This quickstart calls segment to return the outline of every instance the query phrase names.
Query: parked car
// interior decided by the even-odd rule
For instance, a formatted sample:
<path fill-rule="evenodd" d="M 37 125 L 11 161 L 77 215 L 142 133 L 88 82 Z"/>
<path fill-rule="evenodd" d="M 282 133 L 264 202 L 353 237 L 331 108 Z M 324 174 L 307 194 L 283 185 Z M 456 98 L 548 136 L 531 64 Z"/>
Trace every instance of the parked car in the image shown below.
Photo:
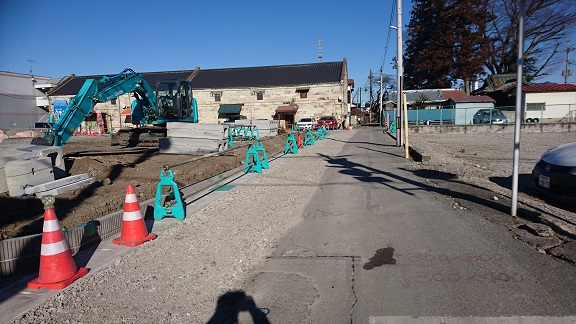
<path fill-rule="evenodd" d="M 473 119 L 473 124 L 488 124 L 486 123 L 495 124 L 504 124 L 508 123 L 507 117 L 498 109 L 480 109 L 474 114 Z"/>
<path fill-rule="evenodd" d="M 304 117 L 306 118 L 302 118 L 297 122 L 297 126 L 301 129 L 317 129 L 318 127 L 318 123 L 314 118 Z"/>
<path fill-rule="evenodd" d="M 326 125 L 332 130 L 337 128 L 337 121 L 335 117 L 331 116 L 322 116 L 318 121 L 318 127 L 320 127 L 324 125 Z"/>
<path fill-rule="evenodd" d="M 543 193 L 559 200 L 573 204 L 576 204 L 576 142 L 572 143 L 564 144 L 553 148 L 544 153 L 533 169 L 532 174 L 535 187 Z"/>

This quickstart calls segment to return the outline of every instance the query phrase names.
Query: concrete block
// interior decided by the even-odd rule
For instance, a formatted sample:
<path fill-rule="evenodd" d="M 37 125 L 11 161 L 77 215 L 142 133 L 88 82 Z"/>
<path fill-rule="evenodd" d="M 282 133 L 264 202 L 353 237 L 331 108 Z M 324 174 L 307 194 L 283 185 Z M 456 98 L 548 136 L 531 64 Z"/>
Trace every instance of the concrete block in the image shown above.
<path fill-rule="evenodd" d="M 95 182 L 96 182 L 96 178 L 93 177 L 85 179 L 79 181 L 55 188 L 48 190 L 35 193 L 36 197 L 41 197 L 47 195 L 53 195 L 55 196 L 66 192 L 69 191 L 82 188 L 87 186 Z"/>
<path fill-rule="evenodd" d="M 32 158 L 32 155 L 28 153 L 30 152 L 20 151 L 14 148 L 1 148 L 0 151 L 0 168 L 3 168 L 8 162 L 16 160 L 24 160 Z"/>
<path fill-rule="evenodd" d="M 169 137 L 160 139 L 159 146 L 159 152 L 163 154 L 183 154 L 200 155 L 217 152 L 225 151 L 227 148 L 227 140 L 194 139 L 192 138 L 173 138 Z"/>
<path fill-rule="evenodd" d="M 0 148 L 14 148 L 26 146 L 31 145 L 32 139 L 34 138 L 24 137 L 17 137 L 13 138 L 7 138 L 0 142 Z"/>
<path fill-rule="evenodd" d="M 175 122 L 171 122 L 167 124 L 167 133 L 168 137 L 196 138 L 215 139 L 224 139 L 228 137 L 228 125 L 218 124 L 205 124 L 195 123 Z"/>
<path fill-rule="evenodd" d="M 9 194 L 11 196 L 18 196 L 25 193 L 24 188 L 28 185 L 36 185 L 54 180 L 54 173 L 51 158 L 47 157 L 29 160 L 17 160 L 8 162 L 4 167 Z"/>
<path fill-rule="evenodd" d="M 211 139 L 220 140 L 228 138 L 228 127 L 224 128 L 226 129 L 214 130 L 188 129 L 180 129 L 182 128 L 174 129 L 167 129 L 167 136 L 173 138 L 190 138 Z"/>
<path fill-rule="evenodd" d="M 0 148 L 0 192 L 5 192 L 9 191 L 9 190 L 6 178 L 5 167 L 6 163 L 11 161 L 15 161 L 24 160 L 30 158 L 28 152 L 19 151 L 11 147 L 9 148 Z"/>
<path fill-rule="evenodd" d="M 59 168 L 64 169 L 63 148 L 59 146 L 49 146 L 33 145 L 23 147 L 18 149 L 19 151 L 30 152 L 32 158 L 50 157 L 52 161 L 52 165 Z"/>
<path fill-rule="evenodd" d="M 88 179 L 88 174 L 84 173 L 84 174 L 75 175 L 52 181 L 25 188 L 25 194 L 32 194 L 40 192 L 45 191 L 51 190 L 60 187 L 76 183 L 77 182 Z"/>

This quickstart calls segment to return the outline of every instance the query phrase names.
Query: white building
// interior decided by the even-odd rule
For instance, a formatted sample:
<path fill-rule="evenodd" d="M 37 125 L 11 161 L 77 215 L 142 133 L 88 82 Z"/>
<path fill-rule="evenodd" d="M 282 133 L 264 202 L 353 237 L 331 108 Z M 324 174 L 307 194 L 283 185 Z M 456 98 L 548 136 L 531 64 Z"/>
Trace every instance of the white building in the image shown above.
<path fill-rule="evenodd" d="M 45 85 L 55 81 L 48 77 L 38 76 L 0 71 L 0 129 L 4 130 L 19 129 L 30 129 L 34 127 L 34 123 L 45 117 L 49 110 L 49 102 L 47 97 L 42 91 Z"/>
<path fill-rule="evenodd" d="M 522 99 L 526 107 L 524 119 L 527 122 L 572 122 L 576 121 L 576 84 L 542 84 L 540 85 L 526 85 L 522 86 Z"/>

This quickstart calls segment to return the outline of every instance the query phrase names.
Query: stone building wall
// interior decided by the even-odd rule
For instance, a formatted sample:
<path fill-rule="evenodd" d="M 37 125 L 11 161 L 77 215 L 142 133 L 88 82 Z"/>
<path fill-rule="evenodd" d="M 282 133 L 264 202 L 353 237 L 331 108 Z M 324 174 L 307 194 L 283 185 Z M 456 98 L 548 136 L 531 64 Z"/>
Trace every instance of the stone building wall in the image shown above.
<path fill-rule="evenodd" d="M 225 119 L 218 117 L 218 110 L 221 104 L 243 104 L 240 114 L 250 119 L 273 119 L 277 108 L 284 105 L 295 104 L 300 106 L 294 118 L 329 116 L 340 116 L 346 113 L 346 106 L 343 102 L 342 87 L 339 83 L 318 85 L 265 88 L 237 89 L 201 89 L 193 90 L 193 94 L 198 103 L 199 119 L 201 123 L 216 123 L 221 122 Z M 306 98 L 301 98 L 300 93 L 295 90 L 298 88 L 309 88 Z M 262 100 L 256 99 L 259 91 L 263 92 Z M 220 101 L 216 101 L 215 96 L 220 93 Z"/>

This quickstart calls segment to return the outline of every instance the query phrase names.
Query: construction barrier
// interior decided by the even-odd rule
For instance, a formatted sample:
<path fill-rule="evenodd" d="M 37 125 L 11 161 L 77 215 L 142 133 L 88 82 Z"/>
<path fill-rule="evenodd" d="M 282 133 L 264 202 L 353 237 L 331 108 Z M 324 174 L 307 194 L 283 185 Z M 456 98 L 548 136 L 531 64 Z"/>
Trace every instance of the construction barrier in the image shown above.
<path fill-rule="evenodd" d="M 296 139 L 293 133 L 292 133 L 290 134 L 289 134 L 286 141 L 284 153 L 287 154 L 297 154 L 298 152 L 298 145 L 296 141 Z"/>
<path fill-rule="evenodd" d="M 166 217 L 174 217 L 178 220 L 183 220 L 185 217 L 185 212 L 180 191 L 177 184 L 174 180 L 174 173 L 166 166 L 160 173 L 160 180 L 157 187 L 154 210 L 154 220 L 160 220 Z"/>
<path fill-rule="evenodd" d="M 314 136 L 311 130 L 309 129 L 308 129 L 305 134 L 303 145 L 305 146 L 309 146 L 314 144 Z"/>
<path fill-rule="evenodd" d="M 255 172 L 262 173 L 262 169 L 268 169 L 269 167 L 268 159 L 263 145 L 261 142 L 260 142 L 249 145 L 246 155 L 244 173 Z M 260 157 L 259 152 L 262 152 L 262 160 Z"/>

